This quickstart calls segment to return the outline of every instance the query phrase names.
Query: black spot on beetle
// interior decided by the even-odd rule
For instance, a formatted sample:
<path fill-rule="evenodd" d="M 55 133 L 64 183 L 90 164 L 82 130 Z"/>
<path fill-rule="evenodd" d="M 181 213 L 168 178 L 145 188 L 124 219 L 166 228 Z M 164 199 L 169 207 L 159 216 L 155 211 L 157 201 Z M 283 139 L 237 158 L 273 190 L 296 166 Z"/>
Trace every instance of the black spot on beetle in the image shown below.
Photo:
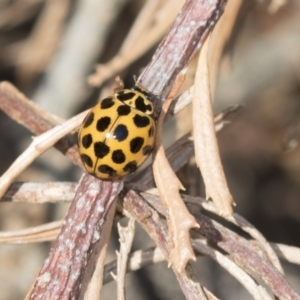
<path fill-rule="evenodd" d="M 153 147 L 152 149 L 152 146 L 148 145 L 144 147 L 143 150 L 143 155 L 146 156 L 150 155 L 152 151 Z"/>
<path fill-rule="evenodd" d="M 135 95 L 135 93 L 133 92 L 127 92 L 122 91 L 118 92 L 116 96 L 118 100 L 119 99 L 121 101 L 126 101 L 132 99 Z"/>
<path fill-rule="evenodd" d="M 120 116 L 127 116 L 131 111 L 131 110 L 130 106 L 126 105 L 122 105 L 118 107 L 117 111 Z"/>
<path fill-rule="evenodd" d="M 145 116 L 141 116 L 137 114 L 136 114 L 133 119 L 134 123 L 138 128 L 142 128 L 148 126 L 150 123 L 149 117 Z"/>
<path fill-rule="evenodd" d="M 151 137 L 154 135 L 154 128 L 152 125 L 148 132 L 148 136 Z"/>
<path fill-rule="evenodd" d="M 134 86 L 133 88 L 132 86 L 132 90 L 134 90 L 139 92 L 145 96 L 146 98 L 150 98 L 151 94 L 144 89 L 138 86 Z"/>
<path fill-rule="evenodd" d="M 88 135 L 84 135 L 81 141 L 84 148 L 86 149 L 90 147 L 93 141 L 92 136 L 91 134 L 86 134 Z"/>
<path fill-rule="evenodd" d="M 101 142 L 96 142 L 94 145 L 94 152 L 96 157 L 98 158 L 102 158 L 104 157 L 109 153 L 110 149 L 105 143 Z"/>
<path fill-rule="evenodd" d="M 143 112 L 152 112 L 152 110 L 153 110 L 151 105 L 149 104 L 145 104 L 145 99 L 143 97 L 139 96 L 138 96 L 135 102 L 135 105 L 136 109 L 137 109 Z"/>
<path fill-rule="evenodd" d="M 123 168 L 124 172 L 129 173 L 135 172 L 137 168 L 137 163 L 136 161 L 132 161 L 130 162 Z"/>
<path fill-rule="evenodd" d="M 107 109 L 111 107 L 115 104 L 112 97 L 107 97 L 109 98 L 106 98 L 102 100 L 101 99 L 100 105 L 101 109 Z"/>
<path fill-rule="evenodd" d="M 81 154 L 81 159 L 84 164 L 91 168 L 92 166 L 93 168 L 93 163 L 91 158 L 87 155 L 85 154 Z"/>
<path fill-rule="evenodd" d="M 122 124 L 119 124 L 115 129 L 113 135 L 114 138 L 120 142 L 125 140 L 128 136 L 128 130 L 126 126 Z"/>
<path fill-rule="evenodd" d="M 117 174 L 116 170 L 115 170 L 109 166 L 104 164 L 102 166 L 101 164 L 98 168 L 98 171 L 104 174 L 106 174 L 110 176 L 111 177 L 116 177 Z"/>
<path fill-rule="evenodd" d="M 85 119 L 83 124 L 83 128 L 86 128 L 92 124 L 94 120 L 94 113 L 92 112 L 90 113 L 89 113 Z"/>
<path fill-rule="evenodd" d="M 119 164 L 124 163 L 126 159 L 124 152 L 120 149 L 113 151 L 112 155 L 112 159 L 114 163 Z"/>
<path fill-rule="evenodd" d="M 107 130 L 111 122 L 111 118 L 109 117 L 104 117 L 100 118 L 97 122 L 96 127 L 99 132 L 103 132 Z"/>
<path fill-rule="evenodd" d="M 137 137 L 133 139 L 130 142 L 130 149 L 131 153 L 138 153 L 142 147 L 144 142 L 144 138 L 140 137 Z"/>

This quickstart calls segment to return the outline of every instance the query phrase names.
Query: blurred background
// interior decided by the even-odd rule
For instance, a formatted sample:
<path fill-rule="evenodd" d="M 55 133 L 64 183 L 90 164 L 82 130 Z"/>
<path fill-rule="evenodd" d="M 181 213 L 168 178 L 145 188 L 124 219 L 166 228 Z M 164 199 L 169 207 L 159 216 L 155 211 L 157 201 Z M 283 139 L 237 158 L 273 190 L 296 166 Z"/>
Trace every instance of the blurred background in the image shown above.
<path fill-rule="evenodd" d="M 218 134 L 220 151 L 230 189 L 237 204 L 236 211 L 257 227 L 269 241 L 300 247 L 300 150 L 298 146 L 300 135 L 300 0 L 247 0 L 241 5 L 235 24 L 221 61 L 215 93 L 215 113 L 233 104 L 244 104 L 243 110 Z M 155 16 L 152 23 L 168 27 L 184 2 L 171 0 L 157 1 L 119 0 L 115 1 L 93 0 L 0 0 L 0 81 L 10 81 L 23 93 L 44 109 L 66 119 L 94 105 L 98 98 L 110 94 L 115 85 L 114 77 L 119 74 L 127 86 L 133 85 L 133 74 L 138 75 L 151 58 L 152 53 L 163 35 L 163 31 L 141 56 L 131 62 L 115 75 L 105 77 L 105 72 L 112 66 L 107 63 L 116 56 L 120 48 L 124 49 L 124 62 L 127 54 L 135 50 L 134 43 L 126 47 L 123 43 L 139 14 L 144 13 L 147 21 L 145 6 Z M 49 250 L 50 243 L 19 245 L 0 245 L 0 299 L 23 299 Z M 164 262 L 128 275 L 127 288 L 128 299 L 184 299 L 174 276 Z M 10 231 L 39 225 L 64 217 L 68 204 L 28 204 L 0 203 L 0 231 Z M 56 150 L 49 150 L 38 159 L 19 177 L 17 181 L 78 181 L 82 171 Z M 252 299 L 239 284 L 226 272 L 209 259 L 199 258 L 195 264 L 201 282 L 221 299 Z M 0 111 L 0 175 L 4 172 L 31 142 L 32 134 Z M 191 130 L 191 106 L 187 108 L 166 124 L 164 136 L 167 147 L 185 133 Z M 178 174 L 190 195 L 204 195 L 199 172 L 192 159 Z M 292 264 L 284 264 L 287 277 L 292 286 L 300 293 L 300 267 Z M 139 227 L 134 240 L 134 250 L 153 246 Z M 112 282 L 103 287 L 103 299 L 115 299 L 116 284 Z M 118 243 L 117 231 L 114 226 L 108 261 L 114 259 Z M 88 76 L 94 73 L 96 63 L 102 64 L 103 81 Z M 195 64 L 193 60 L 186 79 L 185 88 L 192 86 Z M 159 9 L 171 2 L 167 17 Z M 140 35 L 136 43 L 147 43 L 148 35 Z M 145 26 L 142 21 L 137 27 Z"/>

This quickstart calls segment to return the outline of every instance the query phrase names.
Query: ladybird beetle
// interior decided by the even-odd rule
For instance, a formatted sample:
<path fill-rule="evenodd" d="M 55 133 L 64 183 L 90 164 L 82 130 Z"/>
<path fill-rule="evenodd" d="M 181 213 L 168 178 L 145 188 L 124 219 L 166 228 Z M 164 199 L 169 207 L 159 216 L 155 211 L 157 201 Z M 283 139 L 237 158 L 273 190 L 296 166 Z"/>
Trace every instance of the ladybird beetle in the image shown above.
<path fill-rule="evenodd" d="M 109 97 L 102 100 L 90 111 L 83 122 L 79 131 L 79 152 L 84 166 L 88 173 L 98 178 L 106 180 L 111 180 L 118 179 L 128 174 L 133 172 L 141 165 L 142 165 L 151 153 L 153 148 L 155 133 L 155 122 L 152 116 L 154 109 L 147 92 L 136 86 L 131 89 L 124 89 L 114 93 L 113 97 Z"/>

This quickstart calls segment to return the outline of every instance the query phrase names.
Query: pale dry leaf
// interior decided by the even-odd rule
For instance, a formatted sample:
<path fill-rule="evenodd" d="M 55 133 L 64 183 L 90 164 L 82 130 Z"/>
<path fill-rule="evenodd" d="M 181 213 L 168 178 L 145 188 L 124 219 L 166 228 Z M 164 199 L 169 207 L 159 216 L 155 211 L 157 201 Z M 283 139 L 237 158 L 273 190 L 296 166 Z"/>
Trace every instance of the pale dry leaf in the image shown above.
<path fill-rule="evenodd" d="M 154 156 L 153 169 L 154 177 L 162 202 L 165 207 L 167 212 L 167 219 L 169 231 L 170 255 L 169 260 L 169 264 L 179 272 L 183 273 L 189 260 L 196 260 L 195 255 L 191 245 L 189 230 L 199 226 L 195 219 L 188 211 L 180 195 L 179 190 L 184 190 L 183 186 L 172 169 L 166 157 L 162 144 L 161 132 L 163 120 L 173 97 L 169 97 L 166 101 L 163 107 L 163 111 L 160 116 L 157 127 L 156 146 L 156 150 Z"/>
<path fill-rule="evenodd" d="M 219 154 L 215 131 L 214 126 L 214 122 L 210 92 L 209 78 L 207 62 L 207 51 L 209 39 L 207 39 L 202 49 L 199 59 L 198 66 L 195 78 L 193 105 L 193 126 L 194 134 L 195 156 L 195 160 L 201 171 L 205 185 L 206 193 L 206 198 L 212 198 L 219 215 L 227 217 L 233 214 L 232 206 L 234 202 L 231 194 L 228 188 L 225 176 Z"/>
<path fill-rule="evenodd" d="M 165 206 L 168 210 L 167 218 L 169 231 L 170 243 L 170 257 L 169 262 L 178 272 L 183 272 L 186 265 L 190 259 L 195 260 L 195 255 L 190 243 L 190 236 L 189 232 L 191 228 L 198 227 L 198 225 L 194 218 L 188 211 L 179 194 L 179 190 L 184 188 L 169 165 L 165 156 L 163 148 L 161 146 L 156 153 L 155 163 L 153 165 L 155 181 L 160 194 L 160 197 Z"/>

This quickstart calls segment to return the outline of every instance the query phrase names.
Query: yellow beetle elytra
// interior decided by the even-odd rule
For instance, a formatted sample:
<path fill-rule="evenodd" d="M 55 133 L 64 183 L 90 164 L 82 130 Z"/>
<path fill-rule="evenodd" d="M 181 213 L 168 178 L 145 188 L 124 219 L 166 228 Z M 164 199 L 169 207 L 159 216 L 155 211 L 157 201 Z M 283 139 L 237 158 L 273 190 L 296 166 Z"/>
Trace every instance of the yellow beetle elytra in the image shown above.
<path fill-rule="evenodd" d="M 106 180 L 115 180 L 135 171 L 141 165 L 142 165 L 151 153 L 153 148 L 155 135 L 155 122 L 152 116 L 154 111 L 152 103 L 148 97 L 148 93 L 136 86 L 131 89 L 125 89 L 115 92 L 113 96 L 104 99 L 91 109 L 80 128 L 79 133 L 79 152 L 84 166 L 88 173 L 98 178 Z"/>

